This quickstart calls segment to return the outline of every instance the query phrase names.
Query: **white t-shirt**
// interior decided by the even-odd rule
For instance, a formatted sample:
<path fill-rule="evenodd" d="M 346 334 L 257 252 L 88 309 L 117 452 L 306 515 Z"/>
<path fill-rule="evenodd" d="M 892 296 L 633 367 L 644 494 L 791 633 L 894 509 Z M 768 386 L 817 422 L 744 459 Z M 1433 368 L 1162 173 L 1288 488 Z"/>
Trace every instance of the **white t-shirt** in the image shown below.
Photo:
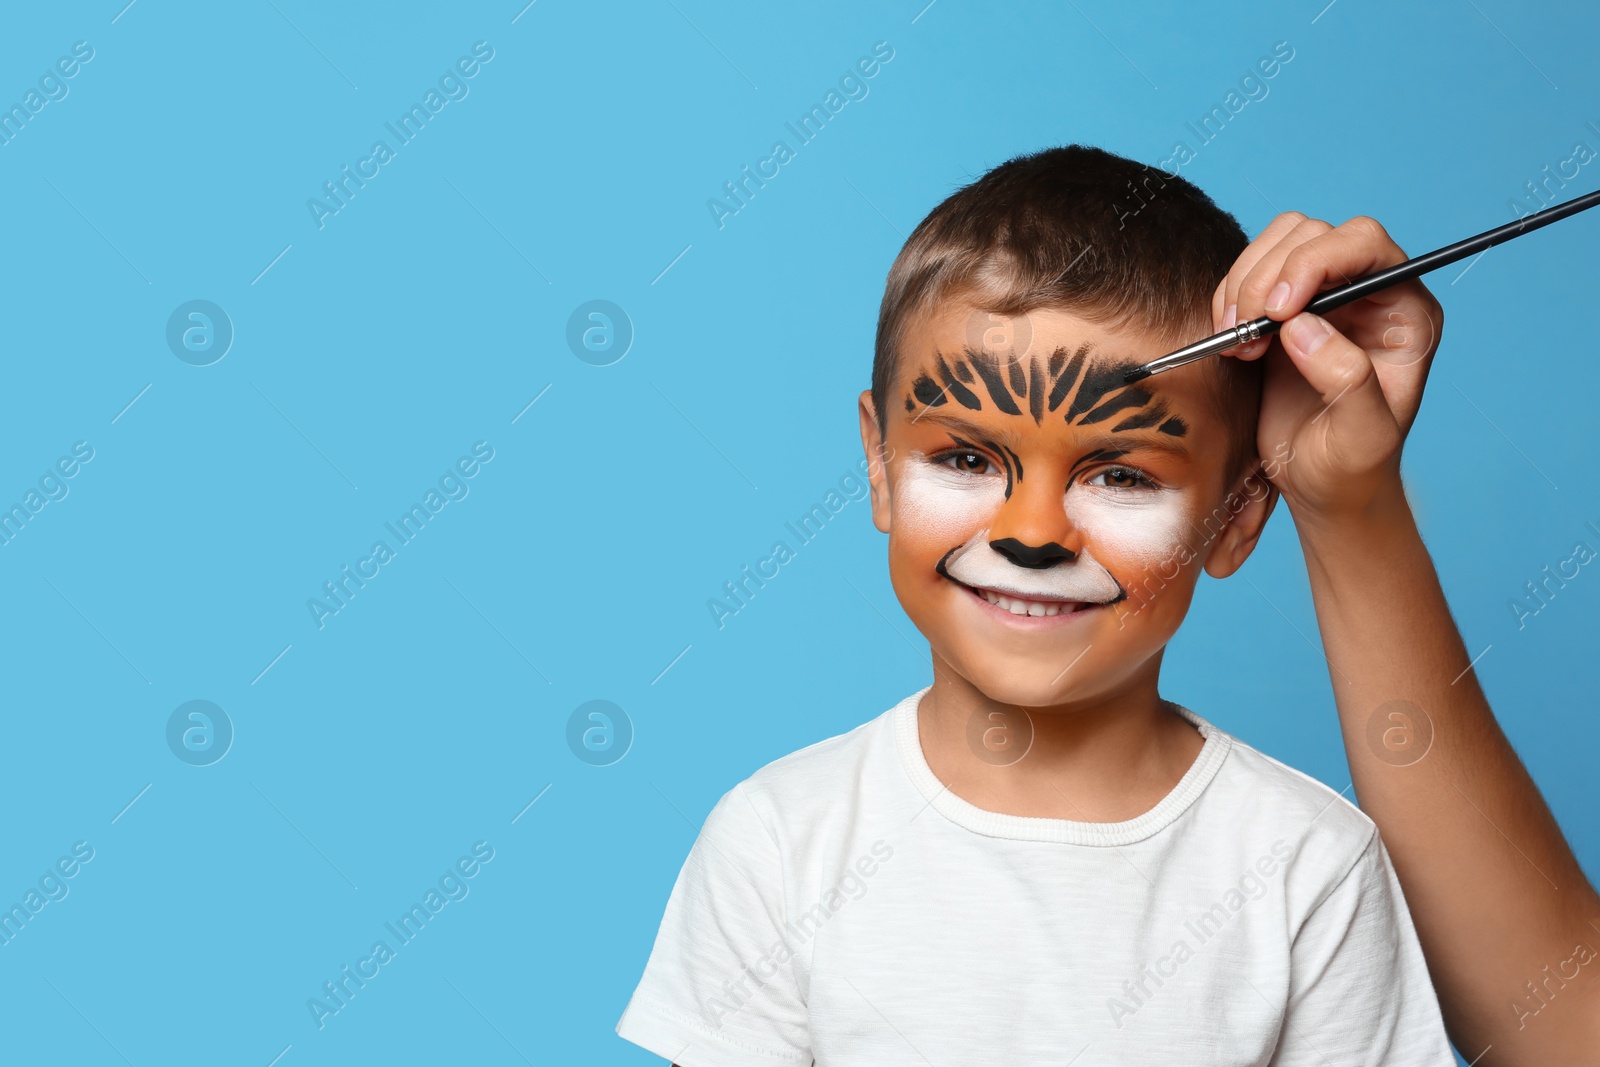
<path fill-rule="evenodd" d="M 917 705 L 925 688 L 863 726 L 774 761 L 724 795 L 709 815 L 672 891 L 651 956 L 616 1032 L 683 1067 L 798 1065 L 881 1067 L 1272 1065 L 1448 1067 L 1455 1063 L 1403 895 L 1372 821 L 1342 797 L 1182 709 L 1205 738 L 1199 756 L 1174 789 L 1147 813 L 1125 822 L 1097 823 L 1013 816 L 981 810 L 949 792 L 926 764 L 918 736 Z"/>

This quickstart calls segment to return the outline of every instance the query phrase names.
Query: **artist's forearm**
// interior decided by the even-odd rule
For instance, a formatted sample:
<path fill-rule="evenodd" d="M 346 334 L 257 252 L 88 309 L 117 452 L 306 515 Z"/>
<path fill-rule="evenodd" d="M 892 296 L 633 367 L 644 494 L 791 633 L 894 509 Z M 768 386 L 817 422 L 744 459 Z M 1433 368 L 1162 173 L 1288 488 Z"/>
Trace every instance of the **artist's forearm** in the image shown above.
<path fill-rule="evenodd" d="M 1397 480 L 1366 513 L 1332 522 L 1297 520 L 1359 805 L 1377 822 L 1396 866 L 1455 1040 L 1470 1059 L 1493 1044 L 1483 1064 L 1542 1062 L 1579 1051 L 1600 1055 L 1600 959 L 1565 981 L 1559 976 L 1580 940 L 1600 949 L 1600 905 L 1542 799 L 1493 717 L 1448 609 L 1440 584 Z M 1536 999 L 1523 983 L 1538 984 L 1544 999 Z M 1421 745 L 1430 725 L 1432 738 L 1424 753 Z"/>

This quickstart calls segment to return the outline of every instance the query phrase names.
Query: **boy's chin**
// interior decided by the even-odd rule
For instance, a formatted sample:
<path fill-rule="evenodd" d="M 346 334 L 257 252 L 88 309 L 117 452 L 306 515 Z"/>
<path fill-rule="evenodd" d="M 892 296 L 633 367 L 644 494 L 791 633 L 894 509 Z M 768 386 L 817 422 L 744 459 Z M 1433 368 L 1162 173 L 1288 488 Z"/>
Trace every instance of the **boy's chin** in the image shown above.
<path fill-rule="evenodd" d="M 1098 632 L 1087 642 L 1063 642 L 1059 650 L 1052 649 L 1048 654 L 970 642 L 939 650 L 948 669 L 992 702 L 1028 708 L 1045 708 L 1095 704 L 1144 684 L 1170 635 L 1157 633 L 1140 634 L 1116 630 Z"/>
<path fill-rule="evenodd" d="M 973 664 L 963 663 L 956 669 L 965 681 L 991 701 L 1015 706 L 1040 708 L 1056 706 L 1087 698 L 1101 689 L 1086 673 L 1078 671 L 1084 664 L 1076 663 L 1063 672 L 1067 664 L 1057 665 L 1022 664 L 997 660 Z"/>

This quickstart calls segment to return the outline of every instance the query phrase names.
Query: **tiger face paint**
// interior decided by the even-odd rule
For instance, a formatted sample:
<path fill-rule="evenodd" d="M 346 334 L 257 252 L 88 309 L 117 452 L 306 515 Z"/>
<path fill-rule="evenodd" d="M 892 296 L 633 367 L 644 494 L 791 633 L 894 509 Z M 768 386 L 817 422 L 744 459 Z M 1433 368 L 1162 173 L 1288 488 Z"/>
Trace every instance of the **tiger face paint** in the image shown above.
<path fill-rule="evenodd" d="M 1202 564 L 1200 521 L 1223 496 L 1229 432 L 1213 405 L 1204 366 L 1184 368 L 1128 387 L 1122 372 L 1170 350 L 1172 340 L 1125 327 L 1112 330 L 1059 310 L 1030 311 L 1031 343 L 1027 353 L 973 346 L 965 326 L 974 309 L 955 304 L 914 323 L 904 336 L 886 441 L 896 459 L 887 469 L 891 576 L 902 605 L 942 658 L 994 698 L 1037 706 L 1106 690 L 1133 671 L 1152 667 L 1186 611 Z M 1132 596 L 1141 610 L 1125 610 Z"/>

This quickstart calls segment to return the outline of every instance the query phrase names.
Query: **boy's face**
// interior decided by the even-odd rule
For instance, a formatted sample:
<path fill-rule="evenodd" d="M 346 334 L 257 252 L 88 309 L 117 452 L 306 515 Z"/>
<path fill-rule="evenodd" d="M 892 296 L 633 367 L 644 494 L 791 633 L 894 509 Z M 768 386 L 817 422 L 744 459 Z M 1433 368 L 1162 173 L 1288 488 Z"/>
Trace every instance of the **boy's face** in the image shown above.
<path fill-rule="evenodd" d="M 1110 330 L 1062 310 L 1038 310 L 1011 318 L 990 314 L 955 301 L 912 321 L 902 344 L 896 382 L 889 395 L 886 439 L 880 442 L 868 392 L 862 398 L 862 433 L 869 455 L 889 455 L 887 467 L 873 464 L 873 521 L 889 535 L 890 575 L 901 604 L 940 658 L 993 701 L 1042 707 L 1111 696 L 1136 679 L 1154 678 L 1162 649 L 1183 619 L 1202 566 L 1220 578 L 1238 567 L 1253 546 L 1274 500 L 1257 481 L 1254 500 L 1237 484 L 1225 484 L 1230 431 L 1214 407 L 1204 362 L 1123 386 L 1122 371 L 1172 350 L 1167 338 L 1126 326 Z"/>

